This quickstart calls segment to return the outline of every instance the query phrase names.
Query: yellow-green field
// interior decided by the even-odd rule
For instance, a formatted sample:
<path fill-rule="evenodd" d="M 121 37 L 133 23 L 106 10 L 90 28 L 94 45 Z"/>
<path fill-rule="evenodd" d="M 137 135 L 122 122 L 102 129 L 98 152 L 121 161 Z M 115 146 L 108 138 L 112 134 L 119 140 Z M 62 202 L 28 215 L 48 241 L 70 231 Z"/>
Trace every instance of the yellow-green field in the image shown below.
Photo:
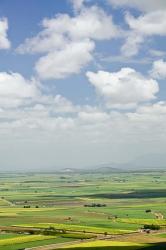
<path fill-rule="evenodd" d="M 0 182 L 0 189 L 1 193 L 0 202 L 0 250 L 16 250 L 20 248 L 51 244 L 65 243 L 83 239 L 84 243 L 79 247 L 83 248 L 86 246 L 94 248 L 96 244 L 103 245 L 107 248 L 109 243 L 111 248 L 116 246 L 122 249 L 123 244 L 128 244 L 129 249 L 135 249 L 143 246 L 147 247 L 146 243 L 163 243 L 166 227 L 166 172 L 140 173 L 77 173 L 49 173 L 41 174 L 37 173 L 21 174 L 13 174 L 5 173 L 1 175 Z M 141 232 L 144 226 L 149 227 L 152 225 L 159 225 L 158 232 L 153 232 L 145 237 L 147 232 Z M 90 238 L 94 238 L 103 237 L 102 241 L 85 242 Z M 136 233 L 140 236 L 136 243 L 131 236 Z M 113 237 L 120 237 L 117 242 Z M 107 237 L 112 237 L 109 241 Z"/>
<path fill-rule="evenodd" d="M 141 219 L 129 218 L 125 219 L 127 218 L 121 218 L 123 219 L 118 219 L 119 222 L 128 223 L 142 225 L 148 225 L 152 224 L 155 225 L 166 226 L 166 219 Z"/>
<path fill-rule="evenodd" d="M 4 239 L 0 239 L 0 246 L 11 245 L 17 244 L 20 243 L 24 243 L 38 241 L 46 240 L 50 239 L 55 238 L 55 236 L 51 236 L 37 235 L 30 235 L 28 236 L 19 236 L 11 238 Z"/>
<path fill-rule="evenodd" d="M 109 247 L 107 246 L 112 247 L 129 247 L 131 250 L 131 246 L 134 249 L 139 249 L 145 247 L 145 244 L 141 244 L 128 242 L 110 241 L 108 240 L 104 241 L 102 240 L 98 240 L 93 242 L 88 242 L 84 243 L 74 244 L 73 248 L 80 248 L 78 247 L 82 248 L 97 247 Z M 70 247 L 64 247 L 67 248 L 72 248 Z"/>
<path fill-rule="evenodd" d="M 65 230 L 81 232 L 86 231 L 88 233 L 96 233 L 103 234 L 105 232 L 105 228 L 85 226 L 69 224 L 65 224 L 49 223 L 41 224 L 43 223 L 40 223 L 36 224 L 27 224 L 15 225 L 13 226 L 22 227 L 39 228 L 46 228 L 53 227 L 57 229 L 65 229 Z M 107 228 L 107 232 L 110 234 L 122 234 L 135 232 L 131 230 L 126 230 Z"/>

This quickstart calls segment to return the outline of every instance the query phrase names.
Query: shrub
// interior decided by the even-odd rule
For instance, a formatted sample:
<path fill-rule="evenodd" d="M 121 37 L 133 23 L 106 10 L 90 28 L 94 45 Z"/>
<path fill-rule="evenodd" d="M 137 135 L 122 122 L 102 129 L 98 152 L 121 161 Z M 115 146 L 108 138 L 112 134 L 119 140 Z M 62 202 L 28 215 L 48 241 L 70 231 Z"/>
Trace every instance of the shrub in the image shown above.
<path fill-rule="evenodd" d="M 151 211 L 151 209 L 149 209 L 145 210 L 146 213 L 150 213 Z"/>
<path fill-rule="evenodd" d="M 151 224 L 153 225 L 144 225 L 144 229 L 158 230 L 161 228 L 159 227 L 161 226 L 157 225 Z"/>

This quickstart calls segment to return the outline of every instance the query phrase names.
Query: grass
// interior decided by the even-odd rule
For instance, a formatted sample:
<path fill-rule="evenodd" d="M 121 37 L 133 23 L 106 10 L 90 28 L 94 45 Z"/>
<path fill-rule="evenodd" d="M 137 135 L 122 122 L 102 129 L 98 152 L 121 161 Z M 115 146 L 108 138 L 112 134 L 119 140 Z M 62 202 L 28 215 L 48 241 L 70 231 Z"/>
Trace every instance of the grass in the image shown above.
<path fill-rule="evenodd" d="M 1 234 L 0 235 L 0 240 L 4 239 L 8 239 L 18 236 L 15 234 L 11 234 L 13 233 L 8 234 L 5 233 Z"/>
<path fill-rule="evenodd" d="M 157 234 L 157 237 L 165 238 L 166 240 L 166 233 L 160 233 L 162 234 Z"/>

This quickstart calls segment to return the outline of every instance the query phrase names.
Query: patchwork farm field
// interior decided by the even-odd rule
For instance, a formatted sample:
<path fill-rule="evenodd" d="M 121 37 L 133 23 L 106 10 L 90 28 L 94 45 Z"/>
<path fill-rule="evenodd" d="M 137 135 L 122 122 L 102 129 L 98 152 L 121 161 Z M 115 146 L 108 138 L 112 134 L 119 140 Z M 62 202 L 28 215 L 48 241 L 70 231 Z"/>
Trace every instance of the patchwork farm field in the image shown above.
<path fill-rule="evenodd" d="M 164 171 L 160 172 L 107 173 L 65 172 L 58 173 L 9 173 L 1 173 L 0 180 L 0 250 L 34 249 L 58 249 L 62 248 L 79 249 L 127 249 L 166 249 L 165 243 L 166 241 L 166 174 Z"/>

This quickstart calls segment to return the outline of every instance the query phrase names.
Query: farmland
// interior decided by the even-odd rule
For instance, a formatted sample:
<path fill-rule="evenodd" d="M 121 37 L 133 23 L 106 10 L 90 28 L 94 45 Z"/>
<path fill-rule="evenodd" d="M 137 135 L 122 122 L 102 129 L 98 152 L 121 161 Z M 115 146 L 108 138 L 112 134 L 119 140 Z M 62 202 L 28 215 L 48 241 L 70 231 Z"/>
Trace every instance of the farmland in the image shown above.
<path fill-rule="evenodd" d="M 150 244 L 163 244 L 166 240 L 166 174 L 164 171 L 160 172 L 106 173 L 104 171 L 99 173 L 83 172 L 75 171 L 77 172 L 41 173 L 1 173 L 0 180 L 0 250 L 12 250 L 49 245 L 66 248 L 83 249 L 121 249 L 149 249 L 154 246 Z M 149 234 L 142 227 L 148 228 L 153 225 L 158 230 L 151 230 Z M 161 247 L 155 249 L 162 249 Z"/>

